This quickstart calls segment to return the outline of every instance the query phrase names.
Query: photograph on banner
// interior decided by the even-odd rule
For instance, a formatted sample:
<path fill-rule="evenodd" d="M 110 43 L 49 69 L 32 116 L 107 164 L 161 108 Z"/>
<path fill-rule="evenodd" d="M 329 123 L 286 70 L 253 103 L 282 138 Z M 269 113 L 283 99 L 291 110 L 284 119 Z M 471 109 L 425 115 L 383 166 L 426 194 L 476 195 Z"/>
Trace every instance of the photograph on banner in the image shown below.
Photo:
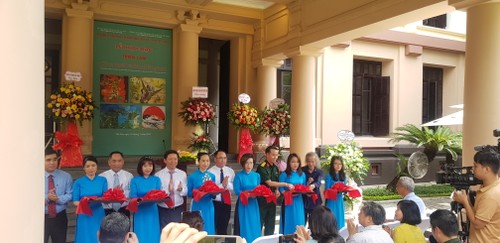
<path fill-rule="evenodd" d="M 128 76 L 122 76 L 111 74 L 100 74 L 100 96 L 101 102 L 114 103 L 123 103 L 127 102 L 127 96 Z"/>
<path fill-rule="evenodd" d="M 165 129 L 165 107 L 163 106 L 143 106 L 142 119 L 142 127 L 148 129 Z"/>
<path fill-rule="evenodd" d="M 140 116 L 142 112 L 142 107 L 138 105 L 128 105 L 108 104 L 104 104 L 100 106 L 100 128 L 109 129 L 136 129 L 140 127 L 140 122 L 141 118 Z"/>
<path fill-rule="evenodd" d="M 166 81 L 164 78 L 144 77 L 138 77 L 134 76 L 130 78 L 131 100 L 132 103 L 155 104 L 164 104 L 166 99 Z"/>

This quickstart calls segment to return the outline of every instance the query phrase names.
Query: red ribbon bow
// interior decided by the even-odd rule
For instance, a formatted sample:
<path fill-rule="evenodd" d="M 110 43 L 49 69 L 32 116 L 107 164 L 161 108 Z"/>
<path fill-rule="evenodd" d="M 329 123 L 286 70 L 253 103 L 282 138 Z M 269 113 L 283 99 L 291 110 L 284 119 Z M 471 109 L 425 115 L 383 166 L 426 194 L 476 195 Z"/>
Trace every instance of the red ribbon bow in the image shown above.
<path fill-rule="evenodd" d="M 244 191 L 240 193 L 240 201 L 241 201 L 243 205 L 248 205 L 248 200 L 250 197 L 254 197 L 261 196 L 265 198 L 267 203 L 274 202 L 276 205 L 277 203 L 275 194 L 271 192 L 271 190 L 267 187 L 263 185 L 258 185 L 251 191 Z"/>
<path fill-rule="evenodd" d="M 311 194 L 314 204 L 318 198 L 316 194 L 308 187 L 304 185 L 300 184 L 296 184 L 298 185 L 294 185 L 294 189 L 289 191 L 284 192 L 284 195 L 285 205 L 291 205 L 293 202 L 293 198 L 292 198 L 294 193 L 302 193 L 306 194 L 313 193 L 315 194 Z"/>
<path fill-rule="evenodd" d="M 83 214 L 91 216 L 93 216 L 93 213 L 89 205 L 89 201 L 98 199 L 97 198 L 97 196 L 92 196 L 88 197 L 83 197 L 80 201 L 78 205 L 76 210 L 76 214 Z"/>
<path fill-rule="evenodd" d="M 337 200 L 337 197 L 338 193 L 346 192 L 350 196 L 348 197 L 354 198 L 361 197 L 361 194 L 358 189 L 356 189 L 350 186 L 346 185 L 342 182 L 336 182 L 332 187 L 324 191 L 324 194 L 326 199 Z"/>
<path fill-rule="evenodd" d="M 237 161 L 238 159 L 238 162 L 242 155 L 243 155 L 247 153 L 253 154 L 252 146 L 253 148 L 253 143 L 249 128 L 240 128 L 239 150 Z"/>
<path fill-rule="evenodd" d="M 204 184 L 198 189 L 193 189 L 193 201 L 194 199 L 198 203 L 200 199 L 207 194 L 216 194 L 221 193 L 221 195 L 225 204 L 231 205 L 230 192 L 226 189 L 222 189 L 218 187 L 215 183 L 215 182 L 209 180 L 209 181 L 204 182 Z"/>
<path fill-rule="evenodd" d="M 167 206 L 171 208 L 174 207 L 174 204 L 170 197 L 162 190 L 150 190 L 144 197 L 140 198 L 135 198 L 131 200 L 130 201 L 126 209 L 134 213 L 138 211 L 138 206 L 141 202 L 152 201 L 159 201 L 157 202 L 164 201 L 167 205 Z"/>
<path fill-rule="evenodd" d="M 126 198 L 123 192 L 124 191 L 119 188 L 110 188 L 104 193 L 101 199 L 104 201 L 118 201 L 121 203 L 123 203 L 126 199 Z"/>
<path fill-rule="evenodd" d="M 58 131 L 55 133 L 55 137 L 58 142 L 57 144 L 54 144 L 52 148 L 55 150 L 62 150 L 61 158 L 60 163 L 61 161 L 61 167 L 81 166 L 83 158 L 80 148 L 83 142 L 79 137 L 76 124 L 74 123 L 68 123 L 67 130 L 65 133 Z"/>

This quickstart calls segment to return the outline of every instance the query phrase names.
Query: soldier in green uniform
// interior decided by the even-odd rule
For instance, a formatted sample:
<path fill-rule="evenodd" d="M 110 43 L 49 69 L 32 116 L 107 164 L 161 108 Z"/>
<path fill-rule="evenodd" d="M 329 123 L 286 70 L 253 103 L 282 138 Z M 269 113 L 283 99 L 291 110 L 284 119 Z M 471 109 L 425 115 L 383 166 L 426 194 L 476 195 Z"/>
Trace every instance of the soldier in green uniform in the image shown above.
<path fill-rule="evenodd" d="M 279 153 L 279 149 L 274 146 L 270 146 L 266 148 L 265 153 L 266 160 L 260 164 L 257 168 L 256 172 L 260 174 L 261 180 L 261 184 L 266 186 L 270 188 L 276 195 L 278 198 L 280 194 L 278 187 L 287 187 L 290 189 L 294 189 L 294 185 L 283 182 L 279 182 L 279 177 L 280 173 L 276 163 Z M 264 198 L 258 198 L 259 203 L 261 224 L 264 229 L 264 235 L 273 235 L 274 233 L 276 214 L 276 205 L 273 203 L 267 203 Z"/>

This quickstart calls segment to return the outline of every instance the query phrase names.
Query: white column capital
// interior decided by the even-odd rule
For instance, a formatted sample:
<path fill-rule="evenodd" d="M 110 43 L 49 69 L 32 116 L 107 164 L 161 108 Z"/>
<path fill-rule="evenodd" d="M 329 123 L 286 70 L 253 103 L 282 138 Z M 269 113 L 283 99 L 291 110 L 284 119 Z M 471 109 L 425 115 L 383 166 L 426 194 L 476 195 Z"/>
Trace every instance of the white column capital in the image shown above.
<path fill-rule="evenodd" d="M 322 48 L 313 47 L 307 46 L 299 46 L 287 50 L 283 53 L 288 57 L 303 56 L 311 56 L 316 57 L 322 55 L 324 49 Z"/>

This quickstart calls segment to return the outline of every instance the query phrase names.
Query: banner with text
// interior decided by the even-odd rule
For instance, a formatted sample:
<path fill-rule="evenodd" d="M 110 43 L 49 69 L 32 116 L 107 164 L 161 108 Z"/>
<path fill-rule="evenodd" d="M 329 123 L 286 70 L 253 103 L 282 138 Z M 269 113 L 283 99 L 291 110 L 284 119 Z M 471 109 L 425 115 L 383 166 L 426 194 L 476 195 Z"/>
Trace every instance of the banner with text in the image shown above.
<path fill-rule="evenodd" d="M 96 21 L 94 25 L 94 52 L 93 57 L 94 63 L 93 88 L 94 98 L 98 109 L 93 120 L 93 154 L 97 156 L 107 155 L 112 151 L 118 150 L 127 155 L 162 155 L 166 148 L 170 147 L 171 128 L 172 62 L 172 30 L 159 29 L 103 22 Z"/>

